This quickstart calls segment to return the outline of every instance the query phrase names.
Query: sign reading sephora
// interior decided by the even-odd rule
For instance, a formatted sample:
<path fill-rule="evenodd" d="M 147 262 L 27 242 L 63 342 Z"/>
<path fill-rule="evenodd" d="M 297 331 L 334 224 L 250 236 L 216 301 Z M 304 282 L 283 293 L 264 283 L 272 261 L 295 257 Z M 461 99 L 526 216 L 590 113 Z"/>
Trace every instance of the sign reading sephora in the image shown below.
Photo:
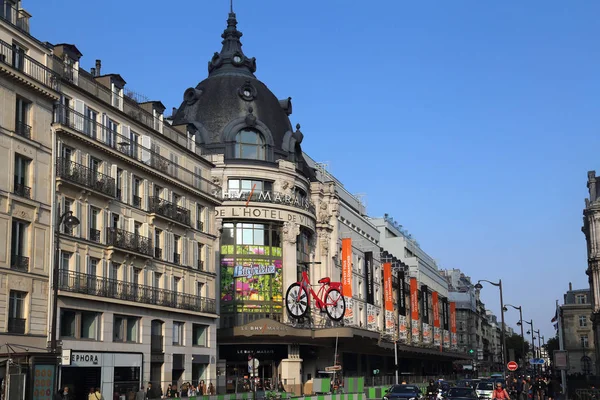
<path fill-rule="evenodd" d="M 275 274 L 276 272 L 276 268 L 274 265 L 268 266 L 254 265 L 256 266 L 235 266 L 234 271 L 233 278 L 242 277 L 252 278 L 253 276 Z"/>
<path fill-rule="evenodd" d="M 364 252 L 364 259 L 366 272 L 367 284 L 367 296 L 366 294 L 368 304 L 374 304 L 374 288 L 373 265 L 373 252 Z"/>

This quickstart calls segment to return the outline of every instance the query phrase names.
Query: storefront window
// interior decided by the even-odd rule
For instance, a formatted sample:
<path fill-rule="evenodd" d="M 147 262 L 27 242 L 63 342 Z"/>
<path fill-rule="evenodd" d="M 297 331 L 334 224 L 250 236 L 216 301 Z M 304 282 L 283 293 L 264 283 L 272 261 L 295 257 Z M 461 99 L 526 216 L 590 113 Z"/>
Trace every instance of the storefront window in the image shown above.
<path fill-rule="evenodd" d="M 302 272 L 303 266 L 310 261 L 310 242 L 309 244 L 310 236 L 306 230 L 302 229 L 300 234 L 297 239 L 297 271 L 298 281 L 300 281 Z"/>
<path fill-rule="evenodd" d="M 223 228 L 221 251 L 221 305 L 223 313 L 256 313 L 265 314 L 282 313 L 282 254 L 281 241 L 278 224 L 237 223 L 224 223 Z"/>
<path fill-rule="evenodd" d="M 140 367 L 114 367 L 114 381 L 113 398 L 126 399 L 130 398 L 130 394 L 138 391 L 141 383 L 140 376 Z"/>

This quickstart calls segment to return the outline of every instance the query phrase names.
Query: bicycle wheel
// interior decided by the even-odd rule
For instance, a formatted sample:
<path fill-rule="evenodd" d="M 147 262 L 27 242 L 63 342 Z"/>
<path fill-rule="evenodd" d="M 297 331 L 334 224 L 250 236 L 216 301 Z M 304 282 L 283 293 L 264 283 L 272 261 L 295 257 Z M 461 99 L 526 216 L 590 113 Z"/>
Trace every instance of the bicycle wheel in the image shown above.
<path fill-rule="evenodd" d="M 286 308 L 290 316 L 297 319 L 303 317 L 307 313 L 308 309 L 308 294 L 305 288 L 298 283 L 294 283 L 290 285 L 286 293 L 285 304 L 286 302 Z"/>
<path fill-rule="evenodd" d="M 326 308 L 326 313 L 328 314 L 329 318 L 335 321 L 340 321 L 344 316 L 346 308 L 345 300 L 342 295 L 340 291 L 336 289 L 331 289 L 327 292 L 325 300 Z"/>

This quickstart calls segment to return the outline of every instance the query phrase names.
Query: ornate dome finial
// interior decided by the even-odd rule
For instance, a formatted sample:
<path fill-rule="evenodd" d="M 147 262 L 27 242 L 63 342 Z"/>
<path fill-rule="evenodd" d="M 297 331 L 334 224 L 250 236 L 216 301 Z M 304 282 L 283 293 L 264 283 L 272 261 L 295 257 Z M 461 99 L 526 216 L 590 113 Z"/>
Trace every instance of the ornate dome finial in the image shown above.
<path fill-rule="evenodd" d="M 243 35 L 237 28 L 237 22 L 236 15 L 233 11 L 233 0 L 230 3 L 230 11 L 227 21 L 227 26 L 221 36 L 223 39 L 222 44 L 223 46 L 220 53 L 215 53 L 208 65 L 209 76 L 225 74 L 236 75 L 245 75 L 254 78 L 253 74 L 256 70 L 256 59 L 246 57 L 242 50 L 242 44 L 240 39 Z"/>

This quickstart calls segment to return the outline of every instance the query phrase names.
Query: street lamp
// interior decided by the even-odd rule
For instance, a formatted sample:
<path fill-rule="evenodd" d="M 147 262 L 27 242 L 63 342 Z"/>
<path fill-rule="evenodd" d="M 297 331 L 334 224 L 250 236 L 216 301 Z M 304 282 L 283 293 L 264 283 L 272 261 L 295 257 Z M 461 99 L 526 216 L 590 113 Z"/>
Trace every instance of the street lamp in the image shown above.
<path fill-rule="evenodd" d="M 522 306 L 515 306 L 510 304 L 506 304 L 502 311 L 507 311 L 509 306 L 517 310 L 519 310 L 520 318 L 518 325 L 520 326 L 521 330 L 521 334 L 523 342 L 522 345 L 522 363 L 524 366 L 525 362 L 525 341 L 523 324 L 521 323 L 522 319 Z"/>
<path fill-rule="evenodd" d="M 492 282 L 488 280 L 479 280 L 475 286 L 474 285 L 475 289 L 481 290 L 484 286 L 480 282 L 486 282 L 500 288 L 499 289 L 500 295 L 501 319 L 501 335 L 502 357 L 503 371 L 505 371 L 506 365 L 506 345 L 505 328 L 504 311 L 503 294 L 502 283 L 501 278 L 498 283 Z"/>
<path fill-rule="evenodd" d="M 54 356 L 57 356 L 57 320 L 58 298 L 59 268 L 59 255 L 60 227 L 64 226 L 68 231 L 81 224 L 78 218 L 74 216 L 72 211 L 66 211 L 59 217 L 54 231 L 55 239 L 55 245 L 54 264 L 52 274 L 52 284 L 53 294 L 51 316 L 52 314 L 51 333 L 51 340 L 50 344 L 51 352 Z M 58 369 L 55 373 L 55 384 L 58 377 Z"/>
<path fill-rule="evenodd" d="M 531 329 L 527 331 L 528 336 L 530 333 L 531 335 L 532 353 L 532 357 L 535 358 L 535 346 L 534 327 L 533 320 L 529 321 L 523 320 L 522 322 L 529 324 L 531 327 Z M 535 365 L 532 366 L 533 372 L 535 378 L 536 369 Z"/>

